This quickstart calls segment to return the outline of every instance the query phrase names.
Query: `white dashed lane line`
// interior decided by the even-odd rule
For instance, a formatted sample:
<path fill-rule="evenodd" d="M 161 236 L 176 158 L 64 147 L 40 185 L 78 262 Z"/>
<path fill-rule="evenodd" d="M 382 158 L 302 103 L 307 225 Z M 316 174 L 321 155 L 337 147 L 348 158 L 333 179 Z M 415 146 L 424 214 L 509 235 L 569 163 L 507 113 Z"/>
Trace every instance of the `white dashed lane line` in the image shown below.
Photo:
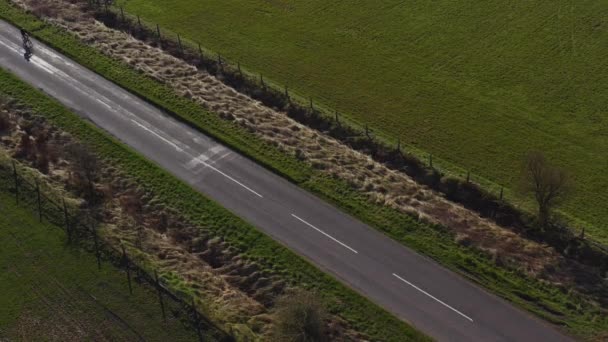
<path fill-rule="evenodd" d="M 295 218 L 301 222 L 319 232 L 334 241 L 353 252 L 358 255 L 358 252 L 354 249 L 342 242 L 318 228 L 302 219 L 294 214 L 290 215 Z"/>
<path fill-rule="evenodd" d="M 190 168 L 197 164 L 203 165 L 208 168 L 218 173 L 244 188 L 262 199 L 262 195 L 207 162 L 211 156 L 219 153 L 224 147 L 217 146 L 218 150 L 210 149 L 210 156 L 204 154 L 192 159 L 187 166 Z M 55 75 L 62 77 L 70 82 L 76 82 L 71 77 L 38 57 L 34 55 L 31 62 L 49 73 Z M 393 272 L 394 276 L 403 282 L 465 318 L 473 323 L 473 319 L 452 307 Z M 136 120 L 131 119 L 132 122 L 141 128 L 157 137 L 173 147 L 177 151 L 185 153 L 184 148 L 180 146 L 179 142 L 174 142 L 166 138 L 161 134 L 141 123 Z M 290 214 L 294 218 L 356 254 L 359 254 L 356 250 L 294 214 Z M 112 111 L 113 107 L 103 100 L 109 100 L 99 94 L 97 101 Z M 19 52 L 19 46 L 15 45 L 11 46 L 1 41 L 0 44 L 14 51 Z M 221 155 L 220 160 L 231 153 L 226 153 L 225 155 Z M 81 87 L 75 87 L 81 91 Z"/>
<path fill-rule="evenodd" d="M 398 275 L 394 273 L 393 272 L 393 276 L 394 276 L 403 282 L 407 284 L 422 293 L 436 301 L 446 307 L 455 312 L 461 316 L 465 318 L 471 322 L 473 322 L 473 319 L 459 311 L 442 301 L 425 291 L 408 281 Z"/>
<path fill-rule="evenodd" d="M 106 107 L 110 110 L 117 110 L 107 103 L 111 101 L 100 94 L 92 90 L 42 59 L 35 55 L 31 58 L 31 64 L 36 65 L 52 75 L 63 78 L 68 82 L 74 84 L 76 89 L 88 96 L 89 94 L 83 91 L 85 89 L 90 90 L 91 93 L 96 95 L 97 101 Z M 237 184 L 259 197 L 263 199 L 263 196 L 249 187 L 245 185 L 229 175 L 213 166 L 203 160 L 197 160 L 197 162 L 213 170 Z M 137 120 L 131 119 L 134 124 L 154 135 L 168 144 L 180 152 L 185 152 L 183 148 L 156 132 L 156 130 L 148 127 Z M 19 53 L 20 47 L 14 44 L 11 44 L 0 41 L 0 44 L 13 51 Z"/>
<path fill-rule="evenodd" d="M 201 161 L 202 164 L 227 178 L 241 186 L 257 196 L 261 198 L 263 198 L 263 196 L 237 180 L 218 169 L 211 165 L 211 164 L 204 162 Z"/>
<path fill-rule="evenodd" d="M 227 178 L 237 184 L 244 188 L 250 192 L 263 199 L 263 196 L 249 187 L 245 185 L 229 175 L 208 163 L 202 160 L 195 159 L 197 163 L 199 163 L 205 166 Z M 135 120 L 130 120 L 134 123 L 141 128 L 149 132 L 173 147 L 180 152 L 186 153 L 183 148 L 179 146 L 175 143 L 164 137 L 153 129 L 149 128 Z"/>

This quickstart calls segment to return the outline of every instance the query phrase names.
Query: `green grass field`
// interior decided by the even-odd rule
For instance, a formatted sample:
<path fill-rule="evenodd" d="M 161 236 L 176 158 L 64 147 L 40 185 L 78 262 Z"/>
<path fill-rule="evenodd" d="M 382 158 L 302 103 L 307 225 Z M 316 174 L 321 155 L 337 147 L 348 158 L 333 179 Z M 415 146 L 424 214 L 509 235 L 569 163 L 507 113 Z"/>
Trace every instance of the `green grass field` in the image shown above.
<path fill-rule="evenodd" d="M 283 276 L 286 281 L 299 286 L 314 287 L 321 294 L 328 309 L 346 319 L 354 328 L 375 340 L 398 341 L 428 341 L 428 337 L 316 268 L 306 261 L 179 180 L 59 104 L 41 92 L 24 83 L 0 67 L 0 94 L 15 99 L 72 136 L 86 144 L 102 158 L 125 173 L 131 175 L 140 186 L 155 193 L 161 202 L 172 208 L 179 208 L 178 213 L 215 236 L 220 236 L 246 259 L 257 262 L 261 267 Z M 179 113 L 183 120 L 189 121 L 237 149 L 253 156 L 259 161 L 295 181 L 305 182 L 311 177 L 310 170 L 292 157 L 285 157 L 274 148 L 265 144 L 231 124 L 204 110 L 193 102 L 178 97 L 170 89 L 155 82 L 123 64 L 105 57 L 99 52 L 78 42 L 75 37 L 50 25 L 44 24 L 30 15 L 15 9 L 4 1 L 0 1 L 0 17 L 15 23 L 61 50 L 102 75 L 168 109 Z M 174 283 L 176 291 L 191 293 L 191 288 Z M 320 179 L 314 185 L 336 186 L 334 183 Z M 414 223 L 410 219 L 401 223 L 407 225 Z"/>
<path fill-rule="evenodd" d="M 559 325 L 564 325 L 567 330 L 577 335 L 589 337 L 606 330 L 606 319 L 596 308 L 581 301 L 578 297 L 498 266 L 485 255 L 458 245 L 443 229 L 418 222 L 410 217 L 391 209 L 371 203 L 364 195 L 355 192 L 344 182 L 324 177 L 297 160 L 281 154 L 276 148 L 262 143 L 252 134 L 219 118 L 186 99 L 176 96 L 173 91 L 123 64 L 109 59 L 93 48 L 82 45 L 72 36 L 50 25 L 46 25 L 0 0 L 0 17 L 16 23 L 101 75 L 169 110 L 175 115 L 291 179 L 295 183 L 316 194 L 323 197 L 396 240 L 434 259 L 523 308 Z M 53 124 L 88 144 L 103 157 L 127 174 L 133 175 L 139 184 L 155 193 L 166 205 L 179 209 L 179 213 L 224 239 L 250 259 L 281 273 L 287 280 L 301 284 L 317 284 L 318 290 L 325 294 L 331 310 L 339 313 L 357 328 L 378 340 L 403 340 L 403 335 L 415 339 L 424 339 L 417 332 L 314 268 L 309 264 L 173 177 L 84 121 L 61 106 L 0 69 L 0 92 L 27 104 Z"/>
<path fill-rule="evenodd" d="M 107 263 L 102 264 L 102 269 L 98 271 L 94 254 L 66 245 L 66 237 L 62 229 L 45 223 L 39 223 L 35 213 L 15 205 L 14 197 L 0 191 L 0 240 L 2 244 L 0 257 L 0 339 L 27 341 L 94 340 L 133 341 L 143 339 L 150 341 L 197 341 L 196 332 L 179 321 L 169 317 L 167 322 L 163 323 L 157 295 L 153 288 L 140 286 L 134 280 L 133 295 L 129 294 L 125 273 Z"/>
<path fill-rule="evenodd" d="M 249 69 L 332 108 L 345 112 L 358 123 L 367 123 L 393 141 L 397 138 L 444 161 L 443 165 L 452 165 L 509 188 L 515 183 L 523 155 L 530 149 L 544 150 L 549 157 L 570 170 L 575 177 L 576 193 L 564 206 L 564 214 L 581 224 L 593 226 L 587 231 L 601 241 L 608 242 L 608 192 L 608 156 L 608 68 L 604 58 L 606 54 L 608 2 L 583 0 L 504 1 L 494 0 L 477 3 L 466 1 L 357 1 L 215 0 L 201 1 L 125 0 L 126 10 L 198 42 L 234 61 L 239 61 Z"/>

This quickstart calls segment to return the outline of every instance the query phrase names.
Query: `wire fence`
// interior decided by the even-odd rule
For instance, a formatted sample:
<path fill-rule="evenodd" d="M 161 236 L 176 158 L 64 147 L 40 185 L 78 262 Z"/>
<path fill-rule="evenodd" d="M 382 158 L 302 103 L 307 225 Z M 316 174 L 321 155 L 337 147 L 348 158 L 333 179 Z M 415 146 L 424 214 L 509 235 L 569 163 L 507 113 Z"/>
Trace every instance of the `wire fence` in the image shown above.
<path fill-rule="evenodd" d="M 585 252 L 583 258 L 597 266 L 598 261 L 591 261 L 600 255 L 602 260 L 608 260 L 608 247 L 591 239 L 584 239 L 584 225 L 580 234 L 575 228 L 560 224 L 554 224 L 553 231 L 543 232 L 534 229 L 530 222 L 534 221 L 531 214 L 519 206 L 507 201 L 506 196 L 512 197 L 511 192 L 503 187 L 439 159 L 430 154 L 418 150 L 411 146 L 405 146 L 400 140 L 379 135 L 368 125 L 341 116 L 337 110 L 324 107 L 314 103 L 313 99 L 293 93 L 288 87 L 273 83 L 260 74 L 255 74 L 244 69 L 239 62 L 232 61 L 218 53 L 206 49 L 199 43 L 186 39 L 179 34 L 144 20 L 138 15 L 133 15 L 124 11 L 123 7 L 110 0 L 87 0 L 89 4 L 96 14 L 96 18 L 109 26 L 126 32 L 200 69 L 221 77 L 223 82 L 240 92 L 246 94 L 272 108 L 280 109 L 293 119 L 312 128 L 326 133 L 356 150 L 364 152 L 390 168 L 404 172 L 418 182 L 446 195 L 447 198 L 494 220 L 499 224 L 507 226 L 530 238 L 547 243 L 562 251 L 573 244 L 591 247 L 595 252 Z"/>
<path fill-rule="evenodd" d="M 134 257 L 130 256 L 123 245 L 118 247 L 107 242 L 100 238 L 98 232 L 99 222 L 85 209 L 75 209 L 68 205 L 61 196 L 31 177 L 27 177 L 21 172 L 17 163 L 13 161 L 11 166 L 0 163 L 0 191 L 14 194 L 15 200 L 17 204 L 33 209 L 36 213 L 40 222 L 46 221 L 65 231 L 67 243 L 80 246 L 94 254 L 97 262 L 97 268 L 101 269 L 103 263 L 108 263 L 123 270 L 126 276 L 125 281 L 131 295 L 133 291 L 133 282 L 145 284 L 155 289 L 157 293 L 160 310 L 163 320 L 172 319 L 180 320 L 196 331 L 199 341 L 234 341 L 233 337 L 208 319 L 198 311 L 194 298 L 182 293 L 178 293 L 170 289 L 156 270 L 150 271 L 137 262 Z"/>
<path fill-rule="evenodd" d="M 414 155 L 424 163 L 442 173 L 472 180 L 472 175 L 468 171 L 410 145 L 401 142 L 399 138 L 389 136 L 373 128 L 373 122 L 367 122 L 355 119 L 351 116 L 343 116 L 338 109 L 326 105 L 310 96 L 298 92 L 291 88 L 287 84 L 283 85 L 265 77 L 262 73 L 256 73 L 248 70 L 237 61 L 231 59 L 220 52 L 207 49 L 199 43 L 186 38 L 175 32 L 163 27 L 156 23 L 149 22 L 139 16 L 128 13 L 116 1 L 108 0 L 87 0 L 90 6 L 97 10 L 98 18 L 112 26 L 128 32 L 137 37 L 153 41 L 162 49 L 183 59 L 196 66 L 203 66 L 212 73 L 220 72 L 229 85 L 240 87 L 235 82 L 251 84 L 256 88 L 257 92 L 248 92 L 247 94 L 274 108 L 281 108 L 287 103 L 292 107 L 303 110 L 318 120 L 334 125 L 338 125 L 355 135 L 373 137 L 377 142 L 392 148 L 402 149 L 409 154 Z M 501 186 L 476 175 L 475 181 L 499 193 Z"/>
<path fill-rule="evenodd" d="M 350 117 L 341 115 L 338 110 L 315 102 L 313 98 L 298 94 L 287 86 L 275 83 L 259 74 L 248 71 L 237 61 L 233 61 L 218 52 L 214 52 L 182 36 L 155 23 L 149 22 L 136 15 L 125 12 L 124 8 L 111 1 L 97 0 L 86 0 L 94 11 L 97 19 L 109 26 L 126 32 L 141 40 L 145 41 L 186 62 L 221 78 L 224 83 L 272 108 L 283 110 L 291 118 L 312 128 L 326 133 L 353 148 L 370 155 L 376 160 L 388 166 L 405 172 L 419 182 L 442 192 L 437 180 L 447 175 L 465 181 L 468 187 L 477 186 L 476 192 L 484 192 L 479 198 L 504 200 L 506 196 L 510 196 L 509 190 L 470 172 L 404 143 L 399 139 L 387 136 L 375 129 L 368 123 L 362 123 Z M 427 173 L 434 173 L 439 177 L 427 177 Z"/>

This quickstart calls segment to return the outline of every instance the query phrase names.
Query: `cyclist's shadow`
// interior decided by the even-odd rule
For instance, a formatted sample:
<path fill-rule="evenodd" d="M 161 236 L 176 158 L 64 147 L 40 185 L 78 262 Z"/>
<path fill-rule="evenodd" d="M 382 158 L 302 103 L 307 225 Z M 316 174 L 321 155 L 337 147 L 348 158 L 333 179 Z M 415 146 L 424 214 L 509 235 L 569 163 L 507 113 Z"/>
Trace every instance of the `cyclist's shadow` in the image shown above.
<path fill-rule="evenodd" d="M 23 43 L 23 47 L 25 51 L 24 54 L 24 58 L 29 62 L 33 54 L 33 45 L 31 41 L 28 33 L 23 29 L 21 29 L 20 32 L 22 36 Z"/>
<path fill-rule="evenodd" d="M 25 50 L 24 57 L 28 63 L 33 55 L 33 52 L 31 48 L 28 47 L 24 47 Z"/>

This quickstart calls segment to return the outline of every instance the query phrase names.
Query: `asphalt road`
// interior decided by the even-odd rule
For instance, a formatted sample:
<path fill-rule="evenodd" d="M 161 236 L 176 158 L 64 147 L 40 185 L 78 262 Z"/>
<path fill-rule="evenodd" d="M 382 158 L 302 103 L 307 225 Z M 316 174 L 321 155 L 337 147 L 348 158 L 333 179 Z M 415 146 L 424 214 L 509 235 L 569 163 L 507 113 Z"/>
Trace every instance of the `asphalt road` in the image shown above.
<path fill-rule="evenodd" d="M 29 62 L 24 59 L 18 30 L 0 20 L 0 66 L 11 71 L 27 82 L 42 90 L 209 197 L 216 201 L 292 250 L 305 257 L 320 268 L 391 312 L 438 340 L 449 341 L 565 341 L 569 339 L 552 327 L 428 259 L 399 244 L 368 226 L 195 130 L 177 121 L 128 92 L 36 41 L 34 54 Z"/>

